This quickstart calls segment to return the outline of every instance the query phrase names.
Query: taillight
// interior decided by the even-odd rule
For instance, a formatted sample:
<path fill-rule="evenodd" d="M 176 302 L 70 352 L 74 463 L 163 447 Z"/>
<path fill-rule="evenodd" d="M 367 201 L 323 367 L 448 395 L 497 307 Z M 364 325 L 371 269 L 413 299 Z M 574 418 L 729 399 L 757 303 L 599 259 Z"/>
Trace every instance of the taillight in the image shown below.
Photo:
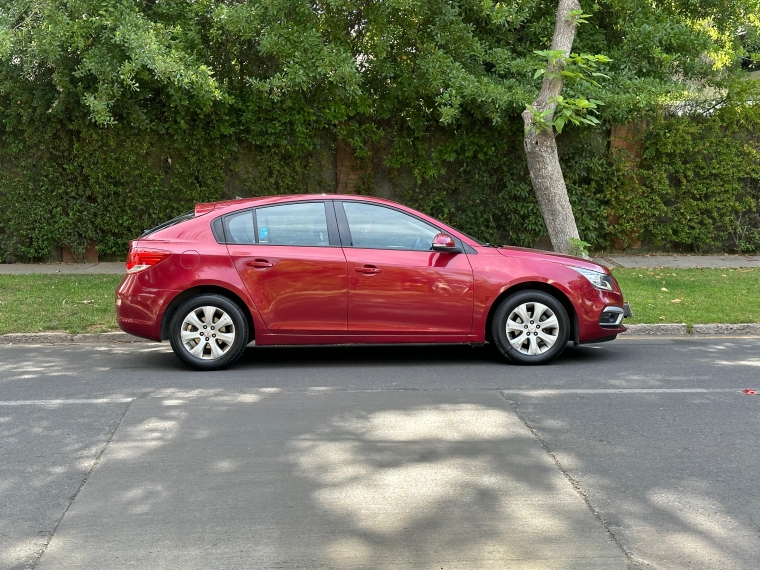
<path fill-rule="evenodd" d="M 139 272 L 154 266 L 171 256 L 171 252 L 162 250 L 152 250 L 137 248 L 129 251 L 126 264 L 127 273 L 131 274 Z"/>

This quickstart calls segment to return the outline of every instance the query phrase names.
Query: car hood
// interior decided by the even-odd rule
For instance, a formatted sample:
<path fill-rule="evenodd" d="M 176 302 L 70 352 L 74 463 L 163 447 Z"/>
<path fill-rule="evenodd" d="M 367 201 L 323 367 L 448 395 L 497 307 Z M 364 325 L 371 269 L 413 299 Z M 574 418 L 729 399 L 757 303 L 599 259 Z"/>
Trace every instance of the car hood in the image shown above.
<path fill-rule="evenodd" d="M 498 248 L 499 253 L 507 257 L 528 259 L 568 265 L 604 273 L 610 273 L 607 267 L 601 265 L 589 260 L 578 257 L 540 250 L 508 246 Z"/>

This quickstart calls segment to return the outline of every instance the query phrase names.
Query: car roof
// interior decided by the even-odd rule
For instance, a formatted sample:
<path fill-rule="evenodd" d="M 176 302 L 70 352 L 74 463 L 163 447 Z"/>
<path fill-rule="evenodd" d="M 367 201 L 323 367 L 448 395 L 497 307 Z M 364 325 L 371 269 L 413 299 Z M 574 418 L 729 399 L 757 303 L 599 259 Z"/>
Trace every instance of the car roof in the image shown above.
<path fill-rule="evenodd" d="M 370 196 L 347 194 L 293 194 L 291 195 L 281 195 L 234 199 L 221 201 L 204 205 L 209 207 L 203 209 L 206 211 L 237 208 L 275 203 L 308 200 L 341 200 L 370 201 L 376 203 L 389 205 L 403 209 L 409 209 L 403 205 L 395 201 Z"/>

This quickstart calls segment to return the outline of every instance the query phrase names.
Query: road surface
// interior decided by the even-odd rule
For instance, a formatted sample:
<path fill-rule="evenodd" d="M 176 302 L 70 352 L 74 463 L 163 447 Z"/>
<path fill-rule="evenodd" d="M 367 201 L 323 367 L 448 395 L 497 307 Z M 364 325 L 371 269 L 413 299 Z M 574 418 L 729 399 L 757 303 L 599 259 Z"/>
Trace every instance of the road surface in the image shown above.
<path fill-rule="evenodd" d="M 570 348 L 551 366 L 521 367 L 499 362 L 490 347 L 251 348 L 235 368 L 217 373 L 190 372 L 162 345 L 0 346 L 0 568 L 82 569 L 103 568 L 374 568 L 745 569 L 760 568 L 760 396 L 744 395 L 743 388 L 760 389 L 760 338 L 623 339 L 602 345 Z"/>

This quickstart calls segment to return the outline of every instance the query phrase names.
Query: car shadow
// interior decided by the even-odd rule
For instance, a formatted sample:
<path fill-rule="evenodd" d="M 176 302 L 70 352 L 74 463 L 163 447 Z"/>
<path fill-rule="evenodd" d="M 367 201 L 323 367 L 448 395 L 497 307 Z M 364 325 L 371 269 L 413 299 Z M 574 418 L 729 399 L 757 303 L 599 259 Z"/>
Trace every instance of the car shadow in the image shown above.
<path fill-rule="evenodd" d="M 413 365 L 417 366 L 454 364 L 522 366 L 507 361 L 499 354 L 492 344 L 478 345 L 373 345 L 327 346 L 249 347 L 235 366 L 259 366 L 263 365 L 314 366 L 393 365 Z M 613 357 L 610 351 L 588 346 L 574 346 L 571 342 L 560 357 L 547 365 L 551 366 L 566 363 L 588 363 L 605 361 Z"/>

